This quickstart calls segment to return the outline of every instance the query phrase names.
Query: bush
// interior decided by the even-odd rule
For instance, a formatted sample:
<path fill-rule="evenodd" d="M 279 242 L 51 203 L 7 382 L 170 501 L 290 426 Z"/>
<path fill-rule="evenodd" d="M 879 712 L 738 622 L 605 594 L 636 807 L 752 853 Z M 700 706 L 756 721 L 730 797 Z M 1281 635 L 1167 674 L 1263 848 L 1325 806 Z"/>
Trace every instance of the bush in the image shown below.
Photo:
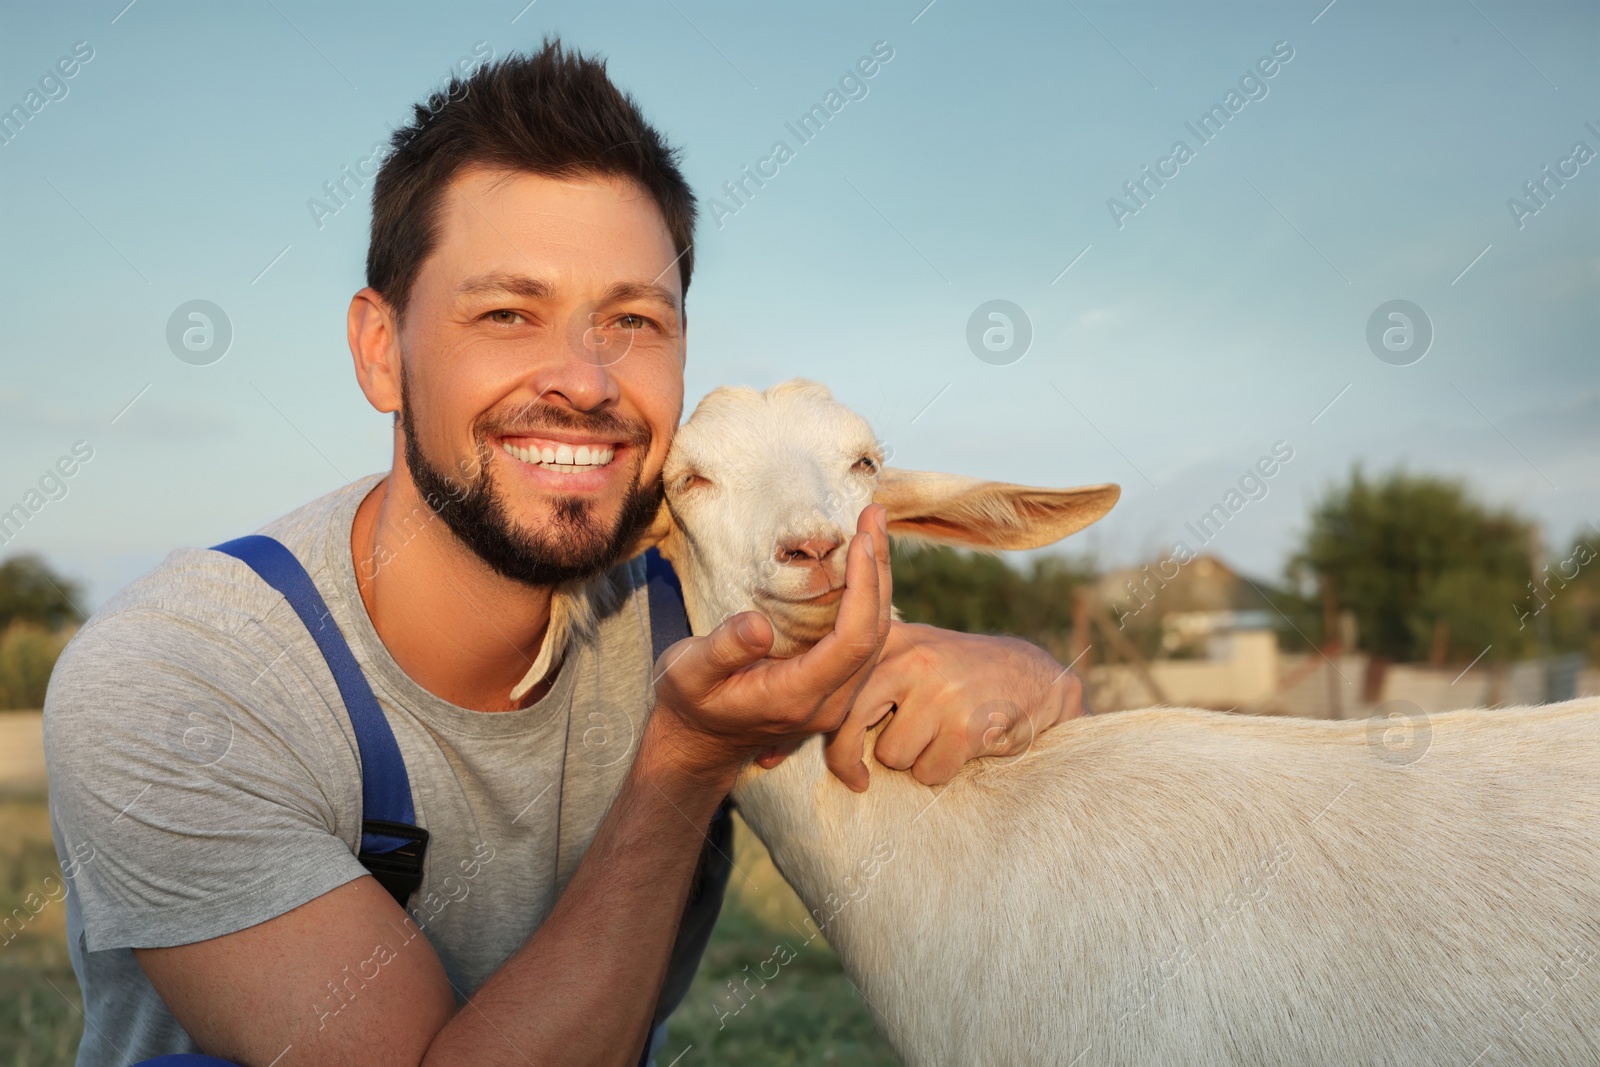
<path fill-rule="evenodd" d="M 17 619 L 32 620 L 43 624 L 52 630 L 84 621 L 75 603 L 81 596 L 79 585 L 56 573 L 38 555 L 22 554 L 0 563 L 0 632 Z"/>
<path fill-rule="evenodd" d="M 1034 556 L 1024 570 L 994 555 L 940 546 L 913 545 L 897 541 L 891 555 L 894 602 L 907 622 L 917 622 L 969 633 L 1014 635 L 1049 648 L 1052 643 L 1064 644 L 1072 623 L 1074 589 L 1092 583 L 1097 570 L 1090 559 L 1057 555 Z"/>
<path fill-rule="evenodd" d="M 70 632 L 55 632 L 38 623 L 24 620 L 13 620 L 0 635 L 0 709 L 30 709 L 42 706 L 51 673 L 58 657 L 70 636 Z"/>

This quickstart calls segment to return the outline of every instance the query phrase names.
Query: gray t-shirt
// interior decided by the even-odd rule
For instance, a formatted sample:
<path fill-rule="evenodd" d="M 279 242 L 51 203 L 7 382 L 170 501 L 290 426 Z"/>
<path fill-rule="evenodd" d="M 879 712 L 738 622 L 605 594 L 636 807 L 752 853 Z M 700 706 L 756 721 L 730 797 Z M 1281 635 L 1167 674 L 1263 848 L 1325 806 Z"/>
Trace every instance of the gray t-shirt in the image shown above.
<path fill-rule="evenodd" d="M 87 1022 L 78 1065 L 122 1064 L 167 1052 L 197 1051 L 145 977 L 130 949 L 184 944 L 228 934 L 275 917 L 367 873 L 355 857 L 363 814 L 358 747 L 338 690 L 310 634 L 287 602 L 241 562 L 212 550 L 182 549 L 106 603 L 70 642 L 52 676 L 44 713 L 53 833 L 64 872 L 70 955 L 84 992 Z M 651 700 L 651 645 L 643 559 L 618 565 L 608 577 L 619 585 L 618 607 L 600 620 L 595 640 L 571 647 L 547 695 L 525 710 L 481 714 L 432 696 L 404 673 L 384 647 L 358 594 L 349 538 L 357 506 L 382 476 L 375 474 L 302 507 L 261 530 L 283 542 L 309 571 L 386 714 L 408 770 L 418 821 L 431 832 L 424 882 L 408 906 L 462 1002 L 523 944 L 549 913 L 592 840 L 632 761 Z M 329 959 L 326 994 L 306 1012 L 336 1014 L 351 961 Z"/>

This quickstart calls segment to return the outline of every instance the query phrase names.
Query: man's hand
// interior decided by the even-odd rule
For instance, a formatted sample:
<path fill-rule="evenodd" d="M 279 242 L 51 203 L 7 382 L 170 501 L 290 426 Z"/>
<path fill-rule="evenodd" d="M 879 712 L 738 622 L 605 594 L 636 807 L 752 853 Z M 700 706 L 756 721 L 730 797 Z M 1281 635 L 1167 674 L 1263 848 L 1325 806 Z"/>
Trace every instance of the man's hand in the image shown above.
<path fill-rule="evenodd" d="M 846 721 L 828 742 L 825 759 L 832 772 L 854 790 L 865 791 L 869 776 L 862 759 L 864 733 L 893 710 L 894 718 L 878 737 L 873 753 L 884 766 L 909 770 L 927 786 L 947 783 L 971 757 L 1015 755 L 1026 752 L 1039 732 L 1082 713 L 1080 680 L 1040 648 L 1018 638 L 969 635 L 924 625 L 894 622 L 888 643 Z M 775 764 L 782 756 L 762 760 L 764 766 Z"/>
<path fill-rule="evenodd" d="M 746 611 L 727 619 L 711 634 L 681 641 L 665 651 L 656 666 L 656 709 L 648 735 L 660 742 L 663 754 L 687 773 L 731 773 L 759 752 L 794 744 L 813 734 L 837 730 L 846 722 L 885 648 L 891 625 L 889 548 L 884 507 L 870 504 L 859 516 L 857 530 L 847 549 L 846 584 L 833 630 L 807 652 L 789 659 L 766 659 L 774 638 L 771 623 L 757 611 Z"/>

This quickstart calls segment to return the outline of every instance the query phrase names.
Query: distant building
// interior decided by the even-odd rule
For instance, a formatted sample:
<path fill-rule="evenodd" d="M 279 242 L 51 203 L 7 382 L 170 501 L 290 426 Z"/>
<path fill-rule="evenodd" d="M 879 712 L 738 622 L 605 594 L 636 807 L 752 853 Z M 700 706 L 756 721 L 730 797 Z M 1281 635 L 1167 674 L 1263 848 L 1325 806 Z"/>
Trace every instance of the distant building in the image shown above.
<path fill-rule="evenodd" d="M 1219 557 L 1212 555 L 1189 556 L 1183 563 L 1181 553 L 1164 554 L 1158 562 L 1110 571 L 1098 580 L 1097 593 L 1124 628 L 1132 625 L 1155 626 L 1163 616 L 1176 612 L 1208 612 L 1270 609 L 1270 605 L 1251 583 L 1243 578 Z"/>

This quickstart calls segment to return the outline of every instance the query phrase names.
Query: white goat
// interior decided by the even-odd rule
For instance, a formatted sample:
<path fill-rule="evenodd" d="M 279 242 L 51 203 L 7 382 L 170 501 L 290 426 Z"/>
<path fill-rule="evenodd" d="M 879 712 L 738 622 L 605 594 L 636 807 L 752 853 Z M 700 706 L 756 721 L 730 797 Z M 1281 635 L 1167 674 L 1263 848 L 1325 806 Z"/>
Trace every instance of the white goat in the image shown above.
<path fill-rule="evenodd" d="M 817 738 L 772 770 L 746 769 L 735 788 L 736 804 L 814 916 L 899 1053 L 909 1064 L 1376 1065 L 1600 1065 L 1600 744 L 1600 699 L 1541 707 L 1449 712 L 1404 725 L 1241 716 L 1165 707 L 1075 719 L 1040 735 L 1024 757 L 974 760 L 941 790 L 875 763 L 868 736 L 869 791 L 858 796 L 828 774 Z M 664 471 L 668 504 L 651 536 L 681 576 L 695 633 L 751 607 L 772 619 L 781 656 L 804 650 L 831 628 L 838 600 L 803 600 L 842 581 L 844 554 L 815 548 L 847 541 L 869 499 L 887 505 L 891 533 L 990 549 L 1048 544 L 1102 516 L 1117 499 L 1115 486 L 1055 491 L 885 468 L 870 426 L 815 383 L 794 380 L 766 391 L 716 389 L 679 431 Z"/>

